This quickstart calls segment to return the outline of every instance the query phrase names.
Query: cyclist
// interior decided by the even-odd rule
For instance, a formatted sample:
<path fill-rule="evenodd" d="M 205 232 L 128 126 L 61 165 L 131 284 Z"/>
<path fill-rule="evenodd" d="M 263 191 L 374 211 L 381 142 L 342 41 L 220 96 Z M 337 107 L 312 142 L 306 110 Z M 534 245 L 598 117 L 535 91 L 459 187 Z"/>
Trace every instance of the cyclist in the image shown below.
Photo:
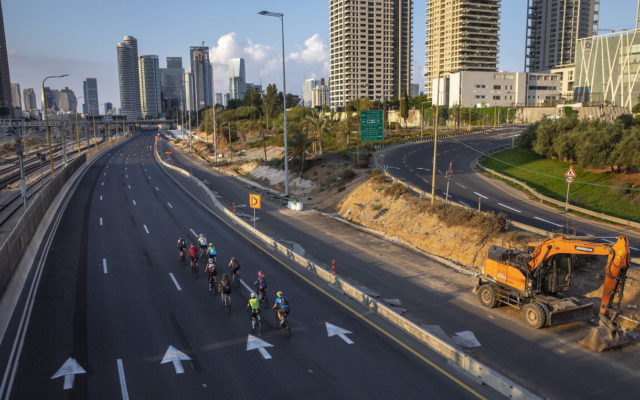
<path fill-rule="evenodd" d="M 273 310 L 277 313 L 278 318 L 280 322 L 281 327 L 289 314 L 290 308 L 288 298 L 284 295 L 282 291 L 277 291 L 277 297 L 275 301 L 273 306 Z"/>
<path fill-rule="evenodd" d="M 206 254 L 207 246 L 207 240 L 205 236 L 201 233 L 200 232 L 198 239 L 199 246 L 201 250 L 202 255 L 204 255 Z"/>
<path fill-rule="evenodd" d="M 250 314 L 250 319 L 252 326 L 253 333 L 255 331 L 256 325 L 256 321 L 260 319 L 259 313 L 260 315 L 260 302 L 257 298 L 256 293 L 252 292 L 249 299 L 246 307 Z"/>
<path fill-rule="evenodd" d="M 231 280 L 235 282 L 239 277 L 239 273 L 240 265 L 236 257 L 235 256 L 231 258 L 231 259 L 228 266 L 230 270 L 231 274 Z"/>
<path fill-rule="evenodd" d="M 209 279 L 209 292 L 216 288 L 215 287 L 217 274 L 217 270 L 215 262 L 212 258 L 209 258 L 208 261 L 206 268 L 206 271 L 208 275 Z"/>
<path fill-rule="evenodd" d="M 258 271 L 258 275 L 257 279 L 254 283 L 254 288 L 255 286 L 258 294 L 258 299 L 259 299 L 261 303 L 265 298 L 265 291 L 267 287 L 267 282 L 263 272 L 262 271 Z"/>
<path fill-rule="evenodd" d="M 186 249 L 187 249 L 186 241 L 182 235 L 180 235 L 177 241 L 177 248 L 179 252 L 179 256 L 181 261 L 184 261 Z"/>
<path fill-rule="evenodd" d="M 214 243 L 209 243 L 207 250 L 207 252 L 210 259 L 211 257 L 214 261 L 216 260 L 217 252 L 213 244 Z"/>
<path fill-rule="evenodd" d="M 219 290 L 221 294 L 221 299 L 224 303 L 224 301 L 226 297 L 229 301 L 230 300 L 231 291 L 230 281 L 227 274 L 223 274 L 221 279 L 218 285 L 219 286 Z"/>
<path fill-rule="evenodd" d="M 188 251 L 189 254 L 191 258 L 191 263 L 197 263 L 198 261 L 198 251 L 194 243 L 191 243 L 189 248 Z"/>

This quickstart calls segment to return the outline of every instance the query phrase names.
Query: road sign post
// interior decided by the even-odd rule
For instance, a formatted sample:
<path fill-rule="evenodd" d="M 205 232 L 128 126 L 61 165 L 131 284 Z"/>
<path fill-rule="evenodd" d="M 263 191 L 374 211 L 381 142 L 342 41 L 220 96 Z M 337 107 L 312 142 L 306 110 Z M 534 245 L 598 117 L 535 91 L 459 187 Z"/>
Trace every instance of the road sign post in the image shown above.
<path fill-rule="evenodd" d="M 567 188 L 565 204 L 565 211 L 568 211 L 569 198 L 570 188 L 571 183 L 575 180 L 576 176 L 575 170 L 574 170 L 572 165 L 571 164 L 569 170 L 565 173 L 565 177 L 567 184 Z"/>
<path fill-rule="evenodd" d="M 367 141 L 384 141 L 384 115 L 383 110 L 364 110 L 360 112 L 360 141 L 366 142 Z"/>
<path fill-rule="evenodd" d="M 446 188 L 445 201 L 445 205 L 448 204 L 449 194 L 449 189 L 450 183 L 453 179 L 454 172 L 452 168 L 452 162 L 450 162 L 449 169 L 446 171 L 445 176 L 447 181 Z"/>
<path fill-rule="evenodd" d="M 256 209 L 260 209 L 261 207 L 261 195 L 259 194 L 249 194 L 249 205 L 253 210 L 253 223 L 254 229 L 256 226 Z"/>

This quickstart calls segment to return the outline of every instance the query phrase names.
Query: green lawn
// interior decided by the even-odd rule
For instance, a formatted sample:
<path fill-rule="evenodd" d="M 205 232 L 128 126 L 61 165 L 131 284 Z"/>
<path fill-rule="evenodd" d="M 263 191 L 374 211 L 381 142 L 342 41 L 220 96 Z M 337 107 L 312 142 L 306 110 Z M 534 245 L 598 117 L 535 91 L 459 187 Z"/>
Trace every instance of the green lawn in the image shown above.
<path fill-rule="evenodd" d="M 555 199 L 564 201 L 566 196 L 567 184 L 564 179 L 564 174 L 568 168 L 568 163 L 543 158 L 528 150 L 520 148 L 516 148 L 503 151 L 486 158 L 481 162 L 484 166 L 527 183 L 538 192 Z M 578 178 L 571 184 L 569 202 L 578 206 L 629 220 L 640 221 L 640 207 L 632 202 L 630 191 L 623 188 L 615 188 L 592 185 L 593 184 L 611 186 L 616 186 L 614 173 L 595 173 L 587 172 L 578 165 L 573 165 Z M 638 192 L 634 192 L 637 197 Z"/>

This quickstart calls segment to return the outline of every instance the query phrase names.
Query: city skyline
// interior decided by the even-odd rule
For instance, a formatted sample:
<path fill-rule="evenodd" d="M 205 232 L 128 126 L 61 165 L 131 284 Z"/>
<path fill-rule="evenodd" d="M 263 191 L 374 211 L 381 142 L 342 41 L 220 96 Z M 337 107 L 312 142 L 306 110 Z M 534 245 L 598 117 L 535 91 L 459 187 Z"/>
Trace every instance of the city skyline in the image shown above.
<path fill-rule="evenodd" d="M 123 1 L 115 0 L 113 10 L 105 10 L 104 19 L 113 17 L 114 23 L 94 29 L 90 22 L 91 18 L 81 18 L 88 10 L 75 9 L 73 4 L 56 5 L 36 0 L 34 5 L 21 2 L 4 3 L 5 25 L 12 82 L 19 83 L 22 88 L 34 88 L 40 103 L 39 89 L 42 78 L 48 74 L 69 73 L 70 77 L 49 83 L 52 88 L 61 89 L 68 86 L 77 93 L 82 92 L 82 82 L 86 76 L 95 76 L 100 83 L 101 97 L 120 107 L 117 67 L 113 47 L 124 35 L 131 34 L 139 40 L 140 54 L 156 54 L 161 58 L 176 55 L 188 60 L 190 46 L 203 40 L 212 49 L 210 53 L 214 65 L 215 87 L 228 87 L 227 62 L 229 58 L 242 57 L 246 59 L 247 81 L 261 84 L 274 83 L 281 88 L 279 45 L 280 39 L 279 27 L 264 20 L 257 13 L 265 6 L 257 1 L 249 1 L 242 9 L 241 20 L 235 5 L 198 5 L 204 12 L 195 14 L 160 5 L 151 17 L 170 11 L 178 19 L 188 14 L 190 19 L 188 31 L 176 25 L 156 24 L 140 25 L 138 17 L 149 12 L 148 0 L 131 5 L 131 14 L 121 18 L 115 11 Z M 301 96 L 304 79 L 328 77 L 328 2 L 315 2 L 308 4 L 296 4 L 278 0 L 268 5 L 271 10 L 285 12 L 285 39 L 287 59 L 287 86 L 290 92 Z M 517 71 L 524 70 L 526 2 L 502 2 L 498 69 Z M 415 1 L 413 12 L 413 64 L 412 83 L 418 83 L 423 91 L 425 1 Z M 610 29 L 632 28 L 634 21 L 634 5 L 624 0 L 609 0 L 601 6 L 600 27 Z M 73 14 L 79 23 L 78 29 L 86 31 L 79 39 L 76 32 L 60 32 L 46 22 L 52 17 L 63 21 Z M 19 39 L 35 29 L 47 40 L 25 43 Z M 209 16 L 219 15 L 215 25 L 210 24 Z M 87 55 L 77 54 L 79 48 L 87 48 Z M 32 12 L 34 6 L 44 12 L 36 14 Z M 314 18 L 299 18 L 314 13 Z M 73 40 L 78 46 L 67 46 Z"/>

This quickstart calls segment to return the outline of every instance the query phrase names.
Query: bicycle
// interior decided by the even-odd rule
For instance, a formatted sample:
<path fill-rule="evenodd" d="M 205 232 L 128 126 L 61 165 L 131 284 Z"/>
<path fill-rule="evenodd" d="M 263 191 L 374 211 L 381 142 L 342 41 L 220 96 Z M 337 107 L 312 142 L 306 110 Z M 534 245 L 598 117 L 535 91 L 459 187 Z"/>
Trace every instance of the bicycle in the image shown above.
<path fill-rule="evenodd" d="M 209 292 L 215 295 L 215 294 L 217 294 L 216 275 L 209 275 Z"/>
<path fill-rule="evenodd" d="M 226 313 L 228 313 L 230 312 L 231 304 L 231 295 L 223 292 L 221 292 L 221 295 L 223 306 L 225 309 Z"/>
<path fill-rule="evenodd" d="M 278 310 L 274 309 L 275 317 L 276 322 L 280 328 L 286 330 L 288 338 L 289 337 L 291 337 L 291 329 L 290 324 L 288 320 L 288 312 L 283 312 L 279 313 Z"/>
<path fill-rule="evenodd" d="M 266 288 L 260 286 L 256 280 L 256 284 L 255 282 L 254 285 L 256 289 L 257 297 L 261 304 L 266 305 L 269 303 L 267 294 L 266 293 Z"/>
<path fill-rule="evenodd" d="M 262 325 L 261 321 L 260 312 L 259 310 L 255 312 L 251 312 L 251 321 L 252 333 L 256 333 L 257 330 L 258 335 L 261 335 L 261 329 Z"/>
<path fill-rule="evenodd" d="M 199 278 L 198 277 L 199 270 L 198 259 L 197 257 L 192 257 L 191 260 L 191 268 L 192 274 L 193 274 L 195 279 Z"/>
<path fill-rule="evenodd" d="M 236 288 L 240 287 L 240 277 L 239 270 L 234 270 L 236 271 L 232 271 L 231 276 L 231 282 Z"/>
<path fill-rule="evenodd" d="M 185 250 L 186 249 L 183 248 L 179 249 L 179 257 L 180 261 L 182 264 L 186 264 Z"/>

